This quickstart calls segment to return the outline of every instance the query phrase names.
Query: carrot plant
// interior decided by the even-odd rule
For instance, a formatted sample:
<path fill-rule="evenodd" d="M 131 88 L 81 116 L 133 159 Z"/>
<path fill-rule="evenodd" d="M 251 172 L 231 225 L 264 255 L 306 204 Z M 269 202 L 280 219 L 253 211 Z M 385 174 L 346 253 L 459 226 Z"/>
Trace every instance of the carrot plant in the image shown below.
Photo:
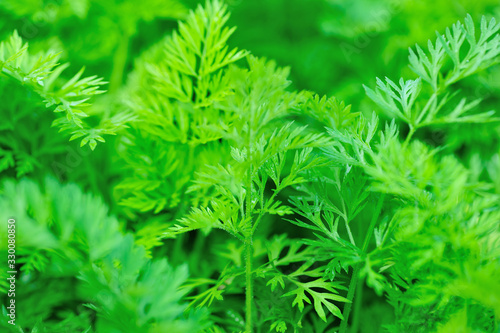
<path fill-rule="evenodd" d="M 78 17 L 88 24 L 100 22 L 121 38 L 95 41 L 98 52 L 90 69 L 106 68 L 99 73 L 110 80 L 108 93 L 105 80 L 96 75 L 85 77 L 68 63 L 59 64 L 82 46 L 67 38 L 67 50 L 53 51 L 55 43 L 44 41 L 29 47 L 15 30 L 0 46 L 0 92 L 3 98 L 0 149 L 0 186 L 1 254 L 2 331 L 9 332 L 325 332 L 498 332 L 500 319 L 500 231 L 500 172 L 497 111 L 488 109 L 495 97 L 483 101 L 472 88 L 485 73 L 493 73 L 500 58 L 500 23 L 483 17 L 477 27 L 470 15 L 441 33 L 425 47 L 417 45 L 409 50 L 409 69 L 401 79 L 385 78 L 364 86 L 371 108 L 357 110 L 335 97 L 292 89 L 288 68 L 230 44 L 236 28 L 232 26 L 227 6 L 219 0 L 207 1 L 189 12 L 176 0 L 153 16 L 147 9 L 163 8 L 160 2 L 127 0 L 118 5 L 111 1 L 54 4 L 56 27 L 66 27 L 68 17 Z M 143 23 L 162 25 L 170 18 L 182 18 L 173 32 L 162 37 L 143 36 Z M 15 17 L 34 14 L 9 1 L 0 8 Z M 488 133 L 489 147 L 473 138 L 480 131 Z M 145 39 L 141 52 L 128 50 Z M 74 57 L 77 65 L 92 55 Z M 96 31 L 83 34 L 96 38 Z"/>

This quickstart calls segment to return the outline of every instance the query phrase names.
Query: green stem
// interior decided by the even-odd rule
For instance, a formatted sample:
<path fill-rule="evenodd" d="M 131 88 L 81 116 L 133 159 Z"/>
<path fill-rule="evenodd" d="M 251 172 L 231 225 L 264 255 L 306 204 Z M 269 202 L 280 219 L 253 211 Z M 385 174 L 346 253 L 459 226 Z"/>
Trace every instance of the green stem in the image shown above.
<path fill-rule="evenodd" d="M 349 238 L 350 242 L 355 246 L 356 246 L 356 244 L 350 228 L 348 224 L 348 220 L 346 219 L 344 219 L 346 228 Z"/>
<path fill-rule="evenodd" d="M 339 332 L 342 333 L 346 333 L 347 331 L 348 320 L 352 305 L 352 301 L 354 297 L 358 279 L 359 275 L 359 271 L 361 266 L 359 264 L 355 266 L 351 279 L 349 286 L 347 297 L 349 301 L 349 302 L 345 304 L 343 316 L 344 318 L 341 323 Z"/>
<path fill-rule="evenodd" d="M 253 292 L 252 264 L 253 250 L 251 242 L 253 238 L 249 237 L 249 238 L 245 244 L 246 268 L 246 311 L 246 333 L 253 333 L 252 314 Z"/>
<path fill-rule="evenodd" d="M 359 332 L 360 318 L 361 318 L 360 313 L 362 303 L 363 283 L 363 279 L 358 279 L 357 289 L 356 294 L 357 295 L 355 299 L 354 300 L 354 310 L 352 323 L 351 328 L 351 333 L 355 333 Z"/>
<path fill-rule="evenodd" d="M 380 215 L 383 203 L 385 198 L 385 194 L 383 192 L 380 196 L 373 216 L 366 236 L 363 244 L 362 251 L 365 252 L 367 251 L 375 225 Z"/>
<path fill-rule="evenodd" d="M 403 147 L 406 147 L 410 141 L 414 134 L 416 130 L 415 129 L 412 124 L 411 126 L 410 124 L 410 130 L 408 135 L 405 140 L 403 145 L 405 146 Z"/>
<path fill-rule="evenodd" d="M 252 270 L 253 246 L 252 206 L 252 168 L 250 164 L 247 171 L 246 188 L 246 201 L 245 206 L 246 210 L 245 212 L 248 226 L 247 230 L 249 230 L 247 235 L 245 235 L 245 244 L 246 288 L 246 306 L 245 310 L 246 320 L 246 333 L 252 333 L 253 331 L 252 315 L 253 295 L 253 281 Z M 251 133 L 249 130 L 248 143 L 248 153 L 250 158 L 251 149 L 250 145 L 251 141 Z"/>
<path fill-rule="evenodd" d="M 354 269 L 349 286 L 347 297 L 349 302 L 345 304 L 343 315 L 344 319 L 341 323 L 339 333 L 346 333 L 347 329 L 348 321 L 352 305 L 352 301 L 355 295 L 355 293 L 358 283 L 359 276 L 359 272 L 361 267 L 361 262 L 354 267 Z M 378 201 L 377 205 L 365 237 L 362 248 L 362 252 L 365 253 L 368 247 L 371 237 L 372 233 L 381 211 L 382 205 L 386 194 L 381 194 Z"/>

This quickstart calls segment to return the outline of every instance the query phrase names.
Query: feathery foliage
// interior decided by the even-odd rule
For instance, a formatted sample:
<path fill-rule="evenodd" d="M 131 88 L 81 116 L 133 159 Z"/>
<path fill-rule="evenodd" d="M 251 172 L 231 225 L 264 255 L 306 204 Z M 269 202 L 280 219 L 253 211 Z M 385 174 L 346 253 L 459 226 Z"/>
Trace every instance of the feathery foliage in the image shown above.
<path fill-rule="evenodd" d="M 409 52 L 409 71 L 399 70 L 404 79 L 376 79 L 376 88 L 364 87 L 371 105 L 361 98 L 351 106 L 338 98 L 295 89 L 290 68 L 242 49 L 229 11 L 250 5 L 208 0 L 189 11 L 189 2 L 148 0 L 104 1 L 84 0 L 29 6 L 30 1 L 6 1 L 0 4 L 0 13 L 7 17 L 0 29 L 29 18 L 45 24 L 25 43 L 26 29 L 19 28 L 0 44 L 0 92 L 2 99 L 0 133 L 0 219 L 15 219 L 15 266 L 8 267 L 13 228 L 0 228 L 2 329 L 7 332 L 189 332 L 212 333 L 235 332 L 407 332 L 497 332 L 500 324 L 500 229 L 500 173 L 498 112 L 492 109 L 499 92 L 492 87 L 488 96 L 476 93 L 485 75 L 497 73 L 500 56 L 500 23 L 483 18 L 477 27 L 471 14 L 436 36 L 423 50 L 421 38 Z M 347 37 L 361 33 L 343 31 L 327 20 L 328 10 L 320 28 L 326 33 Z M 13 297 L 9 270 L 15 269 L 15 326 L 8 304 Z M 310 7 L 328 8 L 327 1 L 313 0 Z M 346 8 L 341 19 L 353 14 L 354 8 Z M 388 77 L 394 76 L 393 64 L 387 66 Z M 102 90 L 105 80 L 110 82 L 109 92 Z M 339 95 L 357 95 L 339 89 Z M 83 77 L 83 64 L 91 76 Z M 383 0 L 371 8 L 387 5 Z"/>

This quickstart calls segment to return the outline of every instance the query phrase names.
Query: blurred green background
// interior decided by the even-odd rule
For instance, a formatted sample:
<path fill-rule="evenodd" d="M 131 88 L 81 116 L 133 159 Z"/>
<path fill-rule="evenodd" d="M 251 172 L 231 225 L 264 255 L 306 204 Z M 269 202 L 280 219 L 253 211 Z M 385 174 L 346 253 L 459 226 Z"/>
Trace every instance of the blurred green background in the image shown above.
<path fill-rule="evenodd" d="M 356 106 L 362 104 L 365 99 L 362 84 L 372 84 L 376 76 L 400 77 L 407 69 L 408 48 L 416 44 L 425 45 L 429 38 L 434 39 L 435 31 L 443 32 L 446 27 L 470 14 L 477 23 L 481 15 L 500 17 L 500 3 L 496 0 L 400 0 L 357 0 L 353 1 L 335 0 L 227 0 L 232 15 L 229 24 L 239 27 L 229 44 L 250 50 L 253 54 L 276 60 L 280 65 L 291 66 L 291 78 L 294 88 L 312 90 L 320 94 L 334 95 Z M 108 80 L 112 91 L 117 89 L 133 66 L 133 59 L 148 47 L 176 28 L 176 19 L 182 19 L 190 8 L 194 8 L 200 1 L 188 0 L 5 0 L 0 3 L 0 29 L 2 39 L 16 29 L 32 48 L 45 49 L 49 46 L 64 51 L 64 59 L 71 59 L 71 65 L 76 69 L 86 65 L 88 74 L 100 75 Z M 488 89 L 497 90 L 500 85 L 498 80 L 490 80 Z"/>

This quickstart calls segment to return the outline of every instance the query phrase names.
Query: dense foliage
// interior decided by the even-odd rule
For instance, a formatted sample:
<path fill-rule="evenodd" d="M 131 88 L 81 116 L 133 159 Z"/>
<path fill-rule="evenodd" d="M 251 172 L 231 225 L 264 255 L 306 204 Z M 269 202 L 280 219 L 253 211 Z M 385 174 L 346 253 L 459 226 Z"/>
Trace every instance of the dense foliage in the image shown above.
<path fill-rule="evenodd" d="M 486 332 L 497 333 L 500 327 L 500 130 L 498 113 L 500 66 L 500 5 L 495 1 L 402 1 L 287 1 L 277 0 L 242 2 L 159 0 L 7 0 L 0 3 L 0 115 L 0 215 L 2 332 L 187 332 L 341 332 Z M 7 259 L 11 220 L 15 221 L 15 296 Z M 15 321 L 7 307 L 15 299 Z"/>

